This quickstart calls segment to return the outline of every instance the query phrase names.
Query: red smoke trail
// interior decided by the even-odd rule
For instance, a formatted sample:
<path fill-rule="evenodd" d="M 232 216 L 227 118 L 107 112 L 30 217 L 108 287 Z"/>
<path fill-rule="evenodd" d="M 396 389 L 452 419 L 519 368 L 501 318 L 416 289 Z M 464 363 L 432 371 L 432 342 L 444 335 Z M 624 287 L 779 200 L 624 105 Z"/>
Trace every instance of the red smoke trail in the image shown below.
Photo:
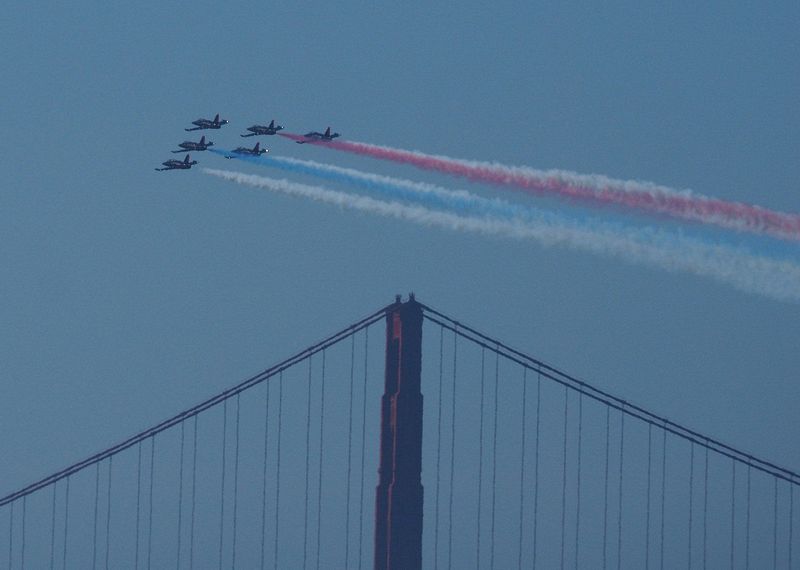
<path fill-rule="evenodd" d="M 767 234 L 776 237 L 800 241 L 800 215 L 780 212 L 756 206 L 683 193 L 642 183 L 617 181 L 599 177 L 597 182 L 588 177 L 565 173 L 555 176 L 525 168 L 510 167 L 497 164 L 467 161 L 363 143 L 340 141 L 307 141 L 303 136 L 290 133 L 278 133 L 283 137 L 360 155 L 412 165 L 422 169 L 440 172 L 481 182 L 520 188 L 534 194 L 555 195 L 583 201 L 618 206 L 744 231 Z"/>

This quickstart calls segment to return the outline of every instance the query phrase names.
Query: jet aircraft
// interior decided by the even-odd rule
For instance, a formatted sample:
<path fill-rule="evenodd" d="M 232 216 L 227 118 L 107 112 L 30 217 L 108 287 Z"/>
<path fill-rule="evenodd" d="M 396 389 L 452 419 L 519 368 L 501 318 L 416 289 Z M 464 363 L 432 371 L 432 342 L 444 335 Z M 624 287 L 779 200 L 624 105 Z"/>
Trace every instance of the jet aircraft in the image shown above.
<path fill-rule="evenodd" d="M 174 159 L 166 161 L 162 163 L 165 168 L 155 168 L 156 171 L 162 171 L 178 169 L 186 170 L 191 168 L 192 165 L 197 164 L 197 161 L 190 161 L 190 155 L 186 154 L 184 161 Z"/>
<path fill-rule="evenodd" d="M 283 130 L 283 126 L 276 125 L 274 119 L 267 125 L 254 125 L 246 129 L 251 133 L 239 135 L 242 137 L 249 137 L 259 135 L 275 135 L 278 131 Z"/>
<path fill-rule="evenodd" d="M 210 141 L 206 143 L 205 136 L 202 136 L 199 142 L 187 141 L 182 142 L 178 145 L 182 149 L 171 151 L 174 153 L 180 153 L 188 151 L 203 151 L 208 149 L 208 147 L 213 146 L 214 143 Z"/>
<path fill-rule="evenodd" d="M 232 155 L 226 155 L 225 158 L 230 159 L 235 157 L 233 155 L 239 155 L 258 156 L 265 153 L 269 152 L 268 149 L 260 149 L 260 142 L 258 141 L 252 149 L 244 147 L 239 147 L 232 151 Z"/>
<path fill-rule="evenodd" d="M 304 137 L 309 140 L 301 141 L 295 141 L 299 144 L 303 144 L 307 142 L 314 141 L 331 141 L 341 135 L 338 133 L 331 133 L 331 129 L 329 126 L 324 133 L 313 131 L 305 134 Z"/>
<path fill-rule="evenodd" d="M 229 120 L 221 119 L 219 118 L 219 114 L 216 114 L 213 120 L 205 119 L 201 118 L 194 121 L 191 123 L 196 127 L 184 129 L 187 131 L 193 131 L 207 129 L 219 129 L 223 125 L 227 124 Z"/>

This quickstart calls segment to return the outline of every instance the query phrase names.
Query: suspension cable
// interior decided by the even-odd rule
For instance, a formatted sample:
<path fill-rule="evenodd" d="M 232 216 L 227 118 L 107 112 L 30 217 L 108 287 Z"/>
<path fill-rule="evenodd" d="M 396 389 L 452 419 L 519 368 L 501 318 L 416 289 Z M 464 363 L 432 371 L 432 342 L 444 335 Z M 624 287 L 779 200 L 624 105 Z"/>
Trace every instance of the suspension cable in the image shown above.
<path fill-rule="evenodd" d="M 457 373 L 457 347 L 458 335 L 456 330 L 453 336 L 453 387 L 451 405 L 451 437 L 450 464 L 449 498 L 448 521 L 448 570 L 452 569 L 453 518 L 454 486 L 455 458 L 456 424 L 456 395 Z"/>
<path fill-rule="evenodd" d="M 652 424 L 648 424 L 648 443 L 647 464 L 646 509 L 646 529 L 645 552 L 645 570 L 649 570 L 650 546 L 651 505 L 651 491 L 652 469 Z"/>
<path fill-rule="evenodd" d="M 181 422 L 180 448 L 179 461 L 179 482 L 178 505 L 177 543 L 177 561 L 176 566 L 177 570 L 180 570 L 181 562 L 182 515 L 183 491 L 184 467 L 185 430 L 185 422 Z"/>
<path fill-rule="evenodd" d="M 348 429 L 348 434 L 346 484 L 346 513 L 345 536 L 345 559 L 344 568 L 349 568 L 349 563 L 350 530 L 351 510 L 351 483 L 352 461 L 352 443 L 353 421 L 354 381 L 355 349 L 355 338 L 354 334 L 351 338 L 350 368 L 349 383 Z"/>
<path fill-rule="evenodd" d="M 310 468 L 309 463 L 310 459 L 311 405 L 312 369 L 312 360 L 309 356 L 308 363 L 307 405 L 306 425 L 305 470 L 304 516 L 303 560 L 303 569 L 306 570 L 307 566 L 308 519 L 309 491 L 309 478 Z"/>
<path fill-rule="evenodd" d="M 695 445 L 692 441 L 690 448 L 690 466 L 689 489 L 688 538 L 688 570 L 691 570 L 692 566 L 692 542 L 693 520 L 693 507 L 694 485 L 694 455 Z"/>
<path fill-rule="evenodd" d="M 562 464 L 561 507 L 561 524 L 560 547 L 560 568 L 563 570 L 565 561 L 566 509 L 567 466 L 568 430 L 569 404 L 569 390 L 565 386 L 564 393 L 563 430 Z"/>
<path fill-rule="evenodd" d="M 444 327 L 440 327 L 439 360 L 438 398 L 437 403 L 438 408 L 437 415 L 437 437 L 436 460 L 436 486 L 435 490 L 434 527 L 434 570 L 438 570 L 439 519 L 440 511 L 439 507 L 440 501 L 441 473 L 442 411 L 443 383 L 444 338 Z"/>
<path fill-rule="evenodd" d="M 750 466 L 748 466 L 747 473 L 747 482 L 746 505 L 746 568 L 750 569 L 750 533 L 751 511 L 750 507 L 751 505 L 751 471 Z"/>
<path fill-rule="evenodd" d="M 542 361 L 529 356 L 474 329 L 422 303 L 425 318 L 452 331 L 458 330 L 458 334 L 473 343 L 494 350 L 498 345 L 506 358 L 523 366 L 528 366 L 540 372 L 547 378 L 560 384 L 565 384 L 597 401 L 621 411 L 642 421 L 656 425 L 686 440 L 692 440 L 701 445 L 709 445 L 718 453 L 743 463 L 752 462 L 752 467 L 797 485 L 800 485 L 800 474 L 757 457 L 699 433 L 681 425 L 656 415 L 642 408 L 610 394 L 574 377 Z"/>
<path fill-rule="evenodd" d="M 576 506 L 575 541 L 575 563 L 576 569 L 579 565 L 580 529 L 581 507 L 581 466 L 582 444 L 582 422 L 583 394 L 578 393 L 578 423 L 577 446 L 577 461 Z"/>
<path fill-rule="evenodd" d="M 316 539 L 317 543 L 316 560 L 316 570 L 320 569 L 321 533 L 322 510 L 323 468 L 324 434 L 325 404 L 326 356 L 326 351 L 322 350 L 322 356 L 320 392 L 320 418 L 319 441 L 319 458 L 317 504 L 317 522 Z"/>
<path fill-rule="evenodd" d="M 106 538 L 105 561 L 105 566 L 106 570 L 109 568 L 110 550 L 111 511 L 112 485 L 113 456 L 110 456 L 108 463 L 107 488 L 106 523 Z"/>
<path fill-rule="evenodd" d="M 222 569 L 223 563 L 224 529 L 225 501 L 226 464 L 227 420 L 227 399 L 223 404 L 223 427 L 222 431 L 221 468 L 220 506 L 221 504 L 219 526 L 219 568 Z"/>
<path fill-rule="evenodd" d="M 137 482 L 136 505 L 135 543 L 135 557 L 134 566 L 135 570 L 138 570 L 139 566 L 140 526 L 141 498 L 141 485 L 142 445 L 140 441 L 137 446 Z"/>
<path fill-rule="evenodd" d="M 363 387 L 362 414 L 361 445 L 360 493 L 359 522 L 359 556 L 358 569 L 361 570 L 362 566 L 363 540 L 364 502 L 365 466 L 366 425 L 367 382 L 368 380 L 368 353 L 369 327 L 365 328 L 364 345 L 364 364 Z"/>
<path fill-rule="evenodd" d="M 267 489 L 268 446 L 269 438 L 269 417 L 270 389 L 271 383 L 267 382 L 266 386 L 265 409 L 264 436 L 263 466 L 262 475 L 262 495 L 261 526 L 260 569 L 264 570 L 265 566 L 266 521 Z"/>
<path fill-rule="evenodd" d="M 21 566 L 22 570 L 24 570 L 25 565 L 26 545 L 26 518 L 27 508 L 26 504 L 27 500 L 27 497 L 23 497 L 22 504 L 23 509 L 22 516 L 21 543 Z"/>
<path fill-rule="evenodd" d="M 386 317 L 386 311 L 395 306 L 393 302 L 334 334 L 228 389 L 149 428 L 121 442 L 50 475 L 25 487 L 0 498 L 0 508 L 25 495 L 30 494 L 68 476 L 91 466 L 111 456 L 121 452 L 202 412 L 217 405 L 241 392 L 249 389 L 316 354 L 322 350 L 333 346 L 359 331 Z"/>
<path fill-rule="evenodd" d="M 707 446 L 705 449 L 704 476 L 704 486 L 703 509 L 703 570 L 706 570 L 707 556 L 707 532 L 708 510 L 708 484 L 709 450 Z"/>
<path fill-rule="evenodd" d="M 95 464 L 95 483 L 94 504 L 93 527 L 93 538 L 92 542 L 93 546 L 92 555 L 92 570 L 96 570 L 97 552 L 97 540 L 98 522 L 99 500 L 100 470 L 100 463 Z"/>
<path fill-rule="evenodd" d="M 195 521 L 196 499 L 196 483 L 197 461 L 197 449 L 198 427 L 198 416 L 194 415 L 193 436 L 192 470 L 191 512 L 190 517 L 190 541 L 189 564 L 190 568 L 193 568 L 194 552 L 194 537 Z"/>
<path fill-rule="evenodd" d="M 50 570 L 54 570 L 55 556 L 55 537 L 56 515 L 57 484 L 55 482 L 53 485 L 53 491 L 51 512 L 52 516 L 51 525 L 51 533 L 50 556 Z"/>
<path fill-rule="evenodd" d="M 661 498 L 660 521 L 660 570 L 663 570 L 664 566 L 664 554 L 665 532 L 665 521 L 666 487 L 666 466 L 667 444 L 667 431 L 662 429 L 662 449 Z"/>
<path fill-rule="evenodd" d="M 155 434 L 151 439 L 150 473 L 149 484 L 149 499 L 148 522 L 147 555 L 147 569 L 150 570 L 151 566 L 152 542 L 153 518 L 153 502 L 154 480 L 155 448 Z"/>
<path fill-rule="evenodd" d="M 604 499 L 603 522 L 603 547 L 602 551 L 603 563 L 603 570 L 607 569 L 607 530 L 608 508 L 609 478 L 610 428 L 610 407 L 606 407 L 605 452 L 604 475 Z"/>
<path fill-rule="evenodd" d="M 497 441 L 498 419 L 499 376 L 499 353 L 496 353 L 495 375 L 494 388 L 493 422 L 492 463 L 492 480 L 491 503 L 491 547 L 490 568 L 494 570 L 495 550 L 496 490 L 497 466 Z"/>
<path fill-rule="evenodd" d="M 535 569 L 538 550 L 538 509 L 539 487 L 539 452 L 540 448 L 541 392 L 541 374 L 537 372 L 536 418 L 534 464 L 534 509 L 533 532 L 533 566 Z"/>
<path fill-rule="evenodd" d="M 68 475 L 66 478 L 65 500 L 64 529 L 64 534 L 62 558 L 62 568 L 66 569 L 67 567 L 68 524 L 69 518 L 69 507 L 70 485 L 70 478 Z"/>
<path fill-rule="evenodd" d="M 736 503 L 736 461 L 732 461 L 732 472 L 731 495 L 731 525 L 730 542 L 731 546 L 730 555 L 730 567 L 734 569 L 735 555 L 735 525 Z"/>
<path fill-rule="evenodd" d="M 625 413 L 623 409 L 620 416 L 620 439 L 619 462 L 619 477 L 618 500 L 618 570 L 622 568 L 622 551 L 623 521 L 623 496 L 624 454 Z"/>
<path fill-rule="evenodd" d="M 476 544 L 476 569 L 480 569 L 481 535 L 482 480 L 483 464 L 483 446 L 484 416 L 485 388 L 485 348 L 481 348 L 481 355 L 480 397 L 479 427 L 479 451 L 478 474 L 477 505 Z"/>
<path fill-rule="evenodd" d="M 522 570 L 523 527 L 524 525 L 524 501 L 525 469 L 526 467 L 525 462 L 526 440 L 525 436 L 526 428 L 527 386 L 527 368 L 523 367 L 522 396 L 521 442 L 519 502 L 520 506 L 519 529 L 518 562 L 518 570 Z"/>
<path fill-rule="evenodd" d="M 240 398 L 241 394 L 236 394 L 235 436 L 234 459 L 234 466 L 233 521 L 232 552 L 232 568 L 236 568 L 237 525 L 238 513 L 238 489 L 239 467 L 239 453 L 240 431 Z"/>
<path fill-rule="evenodd" d="M 278 417 L 276 455 L 276 467 L 275 474 L 276 478 L 275 491 L 275 520 L 274 525 L 273 568 L 278 568 L 279 526 L 280 498 L 280 478 L 281 456 L 282 424 L 283 384 L 283 372 L 280 372 L 278 380 Z"/>

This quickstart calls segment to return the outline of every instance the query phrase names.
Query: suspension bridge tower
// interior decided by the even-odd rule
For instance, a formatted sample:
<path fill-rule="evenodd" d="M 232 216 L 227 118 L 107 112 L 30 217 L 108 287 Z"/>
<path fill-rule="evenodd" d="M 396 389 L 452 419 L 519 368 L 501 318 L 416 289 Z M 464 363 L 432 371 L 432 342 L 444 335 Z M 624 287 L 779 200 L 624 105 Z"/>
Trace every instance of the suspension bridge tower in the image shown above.
<path fill-rule="evenodd" d="M 398 295 L 396 303 L 386 310 L 385 390 L 381 403 L 381 436 L 378 485 L 376 491 L 374 570 L 420 570 L 422 565 L 423 488 L 421 482 L 423 399 L 421 392 L 421 361 L 423 308 L 412 295 L 404 304 Z"/>

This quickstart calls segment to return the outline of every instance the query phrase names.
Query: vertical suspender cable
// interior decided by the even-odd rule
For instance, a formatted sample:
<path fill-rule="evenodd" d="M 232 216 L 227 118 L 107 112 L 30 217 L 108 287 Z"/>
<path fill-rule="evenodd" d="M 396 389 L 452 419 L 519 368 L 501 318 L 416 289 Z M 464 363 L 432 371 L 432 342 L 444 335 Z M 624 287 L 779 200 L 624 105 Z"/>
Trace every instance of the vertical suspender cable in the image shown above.
<path fill-rule="evenodd" d="M 520 507 L 519 526 L 518 555 L 518 570 L 522 570 L 523 524 L 524 526 L 524 496 L 525 474 L 526 419 L 527 395 L 527 367 L 523 367 L 522 394 L 521 442 L 520 473 L 519 502 Z"/>
<path fill-rule="evenodd" d="M 26 517 L 27 507 L 26 509 L 27 496 L 23 496 L 22 504 L 23 506 L 22 518 L 21 541 L 21 569 L 24 570 L 25 565 L 26 543 Z"/>
<path fill-rule="evenodd" d="M 538 508 L 539 486 L 539 459 L 541 406 L 541 370 L 537 371 L 537 387 L 535 437 L 534 460 L 534 504 L 533 537 L 533 567 L 536 568 L 536 559 L 538 551 Z"/>
<path fill-rule="evenodd" d="M 307 566 L 308 519 L 309 487 L 309 478 L 310 468 L 309 464 L 310 454 L 311 393 L 312 375 L 312 357 L 308 356 L 308 363 L 307 403 L 306 441 L 305 452 L 306 457 L 305 464 L 305 483 L 304 506 L 304 527 L 303 550 L 303 562 L 302 569 L 306 570 Z"/>
<path fill-rule="evenodd" d="M 561 502 L 561 524 L 560 547 L 560 568 L 563 570 L 565 561 L 566 523 L 566 495 L 567 473 L 568 424 L 569 410 L 569 389 L 565 385 L 564 390 L 563 436 L 562 457 L 562 482 L 561 489 L 562 493 Z"/>
<path fill-rule="evenodd" d="M 275 476 L 276 480 L 275 487 L 275 516 L 274 527 L 273 568 L 278 568 L 279 523 L 280 501 L 280 477 L 281 455 L 282 419 L 282 404 L 283 400 L 282 395 L 283 372 L 281 371 L 279 375 L 278 384 L 278 427 L 276 453 L 276 463 Z"/>
<path fill-rule="evenodd" d="M 706 442 L 705 449 L 704 474 L 704 486 L 703 509 L 703 570 L 706 570 L 707 556 L 707 531 L 708 509 L 708 477 L 709 455 L 709 451 L 708 442 Z"/>
<path fill-rule="evenodd" d="M 194 415 L 193 436 L 192 470 L 191 512 L 190 515 L 190 537 L 189 560 L 189 567 L 193 569 L 194 551 L 194 537 L 195 519 L 196 497 L 196 483 L 197 461 L 197 449 L 198 427 L 198 415 Z"/>
<path fill-rule="evenodd" d="M 180 463 L 179 468 L 179 482 L 178 505 L 177 543 L 177 558 L 176 569 L 180 570 L 181 562 L 182 515 L 183 491 L 184 467 L 185 430 L 185 420 L 181 422 L 180 450 L 179 459 Z"/>
<path fill-rule="evenodd" d="M 316 561 L 316 569 L 319 570 L 320 566 L 321 538 L 322 504 L 323 474 L 324 429 L 325 401 L 326 349 L 322 350 L 322 367 L 320 390 L 320 419 L 319 442 L 319 456 L 317 504 L 317 525 L 316 540 L 317 544 Z"/>
<path fill-rule="evenodd" d="M 227 398 L 223 402 L 223 418 L 222 441 L 222 451 L 221 472 L 220 503 L 221 507 L 219 525 L 219 550 L 218 554 L 219 564 L 219 569 L 221 570 L 223 565 L 224 528 L 225 502 L 226 457 L 227 411 Z"/>
<path fill-rule="evenodd" d="M 355 345 L 355 334 L 351 333 L 351 343 L 349 389 L 348 428 L 348 443 L 347 466 L 346 489 L 346 513 L 345 536 L 345 560 L 344 569 L 349 567 L 350 518 L 351 510 L 351 483 L 352 461 L 352 447 L 353 413 L 354 381 Z"/>
<path fill-rule="evenodd" d="M 778 481 L 777 477 L 773 477 L 774 488 L 773 495 L 773 568 L 777 568 L 777 536 L 778 514 Z"/>
<path fill-rule="evenodd" d="M 664 566 L 665 519 L 666 475 L 667 431 L 662 428 L 662 463 L 661 484 L 660 535 L 660 569 L 663 570 Z"/>
<path fill-rule="evenodd" d="M 748 463 L 747 474 L 747 483 L 746 506 L 746 568 L 750 569 L 750 517 L 751 513 L 750 509 L 751 499 L 751 465 Z"/>
<path fill-rule="evenodd" d="M 789 521 L 789 552 L 788 554 L 789 566 L 787 567 L 792 568 L 793 540 L 793 504 L 794 486 L 794 482 L 790 482 L 789 488 L 790 492 L 790 498 Z"/>
<path fill-rule="evenodd" d="M 55 533 L 56 515 L 57 481 L 53 485 L 53 491 L 51 513 L 52 517 L 51 524 L 51 533 L 50 556 L 50 570 L 54 570 L 55 566 L 54 564 L 55 560 Z"/>
<path fill-rule="evenodd" d="M 266 529 L 267 481 L 269 421 L 270 384 L 269 380 L 266 384 L 265 413 L 264 430 L 263 464 L 262 477 L 262 498 L 261 525 L 260 569 L 264 570 L 265 566 L 265 545 L 266 539 L 265 535 Z"/>
<path fill-rule="evenodd" d="M 106 531 L 105 565 L 105 569 L 109 570 L 110 550 L 110 545 L 111 541 L 110 537 L 111 523 L 111 502 L 113 459 L 113 455 L 110 455 L 108 463 L 107 488 Z"/>
<path fill-rule="evenodd" d="M 690 466 L 689 489 L 689 511 L 688 534 L 688 570 L 691 570 L 692 566 L 692 542 L 693 520 L 693 508 L 694 486 L 694 456 L 695 444 L 692 440 L 690 447 Z"/>
<path fill-rule="evenodd" d="M 607 535 L 608 503 L 609 481 L 610 425 L 610 407 L 606 406 L 606 422 L 605 445 L 604 481 L 604 499 L 603 522 L 603 544 L 602 555 L 603 561 L 602 566 L 604 570 L 607 568 Z"/>
<path fill-rule="evenodd" d="M 582 406 L 583 394 L 578 391 L 578 423 L 577 446 L 576 502 L 575 542 L 575 567 L 578 568 L 579 564 L 580 542 L 580 529 L 581 507 L 581 466 L 582 444 Z"/>
<path fill-rule="evenodd" d="M 649 570 L 650 546 L 650 532 L 651 510 L 651 491 L 652 469 L 652 424 L 648 422 L 648 444 L 647 465 L 646 506 L 646 529 L 645 552 L 645 570 Z"/>
<path fill-rule="evenodd" d="M 135 553 L 134 568 L 138 570 L 139 564 L 139 551 L 140 529 L 141 494 L 141 474 L 142 452 L 142 444 L 140 440 L 137 446 L 137 481 L 136 504 L 135 542 Z"/>
<path fill-rule="evenodd" d="M 730 552 L 730 567 L 734 569 L 735 555 L 735 521 L 736 507 L 735 503 L 736 495 L 735 491 L 736 489 L 736 460 L 732 458 L 732 472 L 731 495 L 731 522 L 730 543 L 731 547 Z"/>
<path fill-rule="evenodd" d="M 362 566 L 363 542 L 364 499 L 365 465 L 366 424 L 367 383 L 368 379 L 368 351 L 369 327 L 365 328 L 364 347 L 364 366 L 363 389 L 362 414 L 361 445 L 360 494 L 359 521 L 359 558 L 358 569 L 361 570 Z"/>
<path fill-rule="evenodd" d="M 155 434 L 151 438 L 150 474 L 149 487 L 149 499 L 148 522 L 147 556 L 147 569 L 150 570 L 151 566 L 152 542 L 153 518 L 153 494 L 154 486 L 155 440 Z"/>
<path fill-rule="evenodd" d="M 440 325 L 439 362 L 439 385 L 437 405 L 438 405 L 437 418 L 437 439 L 436 462 L 436 483 L 435 494 L 434 523 L 434 554 L 433 558 L 434 566 L 434 570 L 438 569 L 439 520 L 440 511 L 439 507 L 440 499 L 441 473 L 441 469 L 442 415 L 443 379 L 444 339 L 444 327 Z"/>
<path fill-rule="evenodd" d="M 9 530 L 9 538 L 8 561 L 8 566 L 9 570 L 13 567 L 13 538 L 14 516 L 14 502 L 12 502 L 10 508 L 10 512 L 9 519 L 10 517 Z"/>
<path fill-rule="evenodd" d="M 70 476 L 66 476 L 66 481 L 65 498 L 64 533 L 62 557 L 62 568 L 66 570 L 67 569 L 68 533 L 69 509 L 70 481 Z"/>
<path fill-rule="evenodd" d="M 479 428 L 479 451 L 478 474 L 477 505 L 476 536 L 476 569 L 480 569 L 481 533 L 482 482 L 483 460 L 483 442 L 484 420 L 485 384 L 485 348 L 481 348 L 481 355 L 480 397 Z"/>
<path fill-rule="evenodd" d="M 93 539 L 92 562 L 92 570 L 96 570 L 97 552 L 97 544 L 98 522 L 99 500 L 100 472 L 100 464 L 99 462 L 95 464 L 95 469 L 96 473 L 95 480 L 94 506 L 93 523 Z"/>
<path fill-rule="evenodd" d="M 496 495 L 497 457 L 497 441 L 498 419 L 499 372 L 499 345 L 496 348 L 496 359 L 494 389 L 493 431 L 492 458 L 492 483 L 491 506 L 491 547 L 490 568 L 494 570 L 495 548 Z"/>
<path fill-rule="evenodd" d="M 240 420 L 240 393 L 237 393 L 236 398 L 235 433 L 234 462 L 234 486 L 233 525 L 232 548 L 232 568 L 236 568 L 237 525 L 238 511 L 238 485 L 239 463 Z"/>
<path fill-rule="evenodd" d="M 456 388 L 457 366 L 457 348 L 458 332 L 456 323 L 453 336 L 453 385 L 451 405 L 451 436 L 450 463 L 449 497 L 448 520 L 448 570 L 452 569 L 453 518 L 454 488 L 455 452 L 456 430 Z"/>
<path fill-rule="evenodd" d="M 625 422 L 625 418 L 624 401 L 623 406 L 620 412 L 620 439 L 619 462 L 619 478 L 618 501 L 618 570 L 622 568 L 622 547 L 623 525 L 623 486 L 624 464 L 624 444 Z"/>

